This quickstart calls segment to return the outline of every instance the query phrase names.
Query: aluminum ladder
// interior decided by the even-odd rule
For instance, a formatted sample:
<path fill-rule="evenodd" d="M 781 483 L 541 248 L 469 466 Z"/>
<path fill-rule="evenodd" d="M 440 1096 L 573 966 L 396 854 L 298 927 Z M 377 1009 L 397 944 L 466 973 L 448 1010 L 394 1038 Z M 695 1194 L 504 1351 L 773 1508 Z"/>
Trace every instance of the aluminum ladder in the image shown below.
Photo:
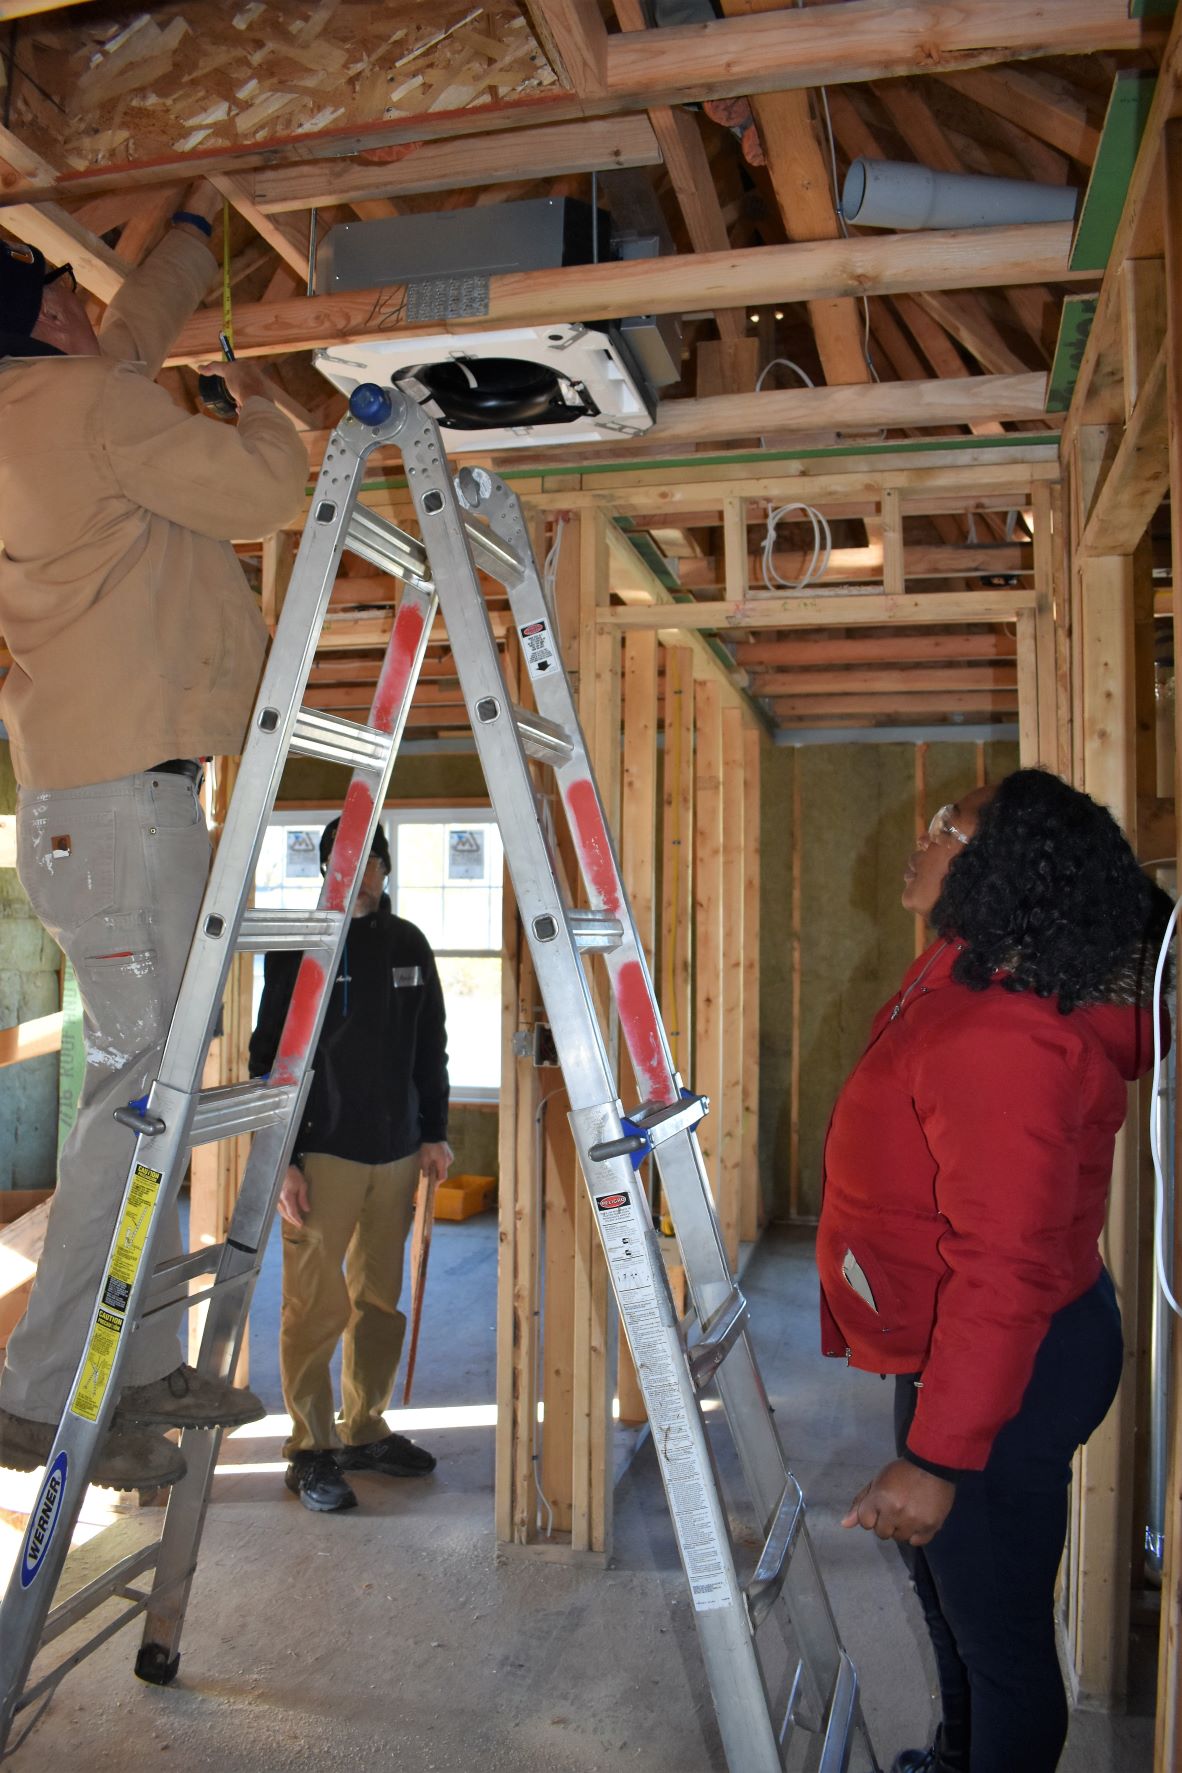
<path fill-rule="evenodd" d="M 136 1134 L 123 1203 L 91 1329 L 0 1616 L 0 1747 L 14 1719 L 126 1622 L 145 1617 L 135 1673 L 160 1685 L 173 1680 L 221 1431 L 185 1431 L 186 1476 L 172 1489 L 160 1537 L 50 1609 L 93 1461 L 118 1394 L 123 1359 L 137 1323 L 151 1311 L 208 1301 L 197 1369 L 226 1378 L 233 1373 L 268 1232 L 311 1080 L 310 1064 L 433 621 L 442 613 L 569 1098 L 571 1126 L 647 1411 L 730 1773 L 879 1773 L 860 1710 L 856 1670 L 842 1647 L 808 1537 L 802 1491 L 786 1465 L 751 1344 L 746 1302 L 729 1268 L 695 1131 L 709 1105 L 676 1076 L 518 500 L 497 477 L 477 468 L 452 475 L 436 424 L 396 391 L 362 384 L 328 445 L 262 684 L 156 1082 L 145 1101 L 119 1113 Z M 316 911 L 247 910 L 250 884 L 287 756 L 313 757 L 351 769 L 336 846 Z M 346 548 L 403 581 L 389 643 L 365 725 L 301 706 L 341 555 Z M 234 954 L 288 948 L 305 952 L 276 1059 L 268 1079 L 206 1091 L 199 1082 Z M 157 1266 L 153 1254 L 158 1222 L 174 1205 L 192 1145 L 251 1131 L 255 1138 L 227 1236 L 222 1245 Z M 703 1414 L 703 1390 L 716 1385 L 754 1517 L 759 1548 L 746 1557 L 732 1534 Z M 421 543 L 357 503 L 365 465 L 374 449 L 399 449 L 421 529 Z M 591 909 L 568 905 L 538 808 L 531 759 L 551 767 Z M 506 587 L 537 711 L 510 702 L 476 569 Z M 679 1325 L 639 1167 L 652 1155 L 680 1246 L 698 1334 Z M 625 1115 L 582 957 L 602 955 L 642 1105 Z M 128 1606 L 48 1672 L 27 1681 L 36 1652 L 114 1596 Z M 774 1678 L 757 1634 L 774 1619 L 780 1628 Z"/>

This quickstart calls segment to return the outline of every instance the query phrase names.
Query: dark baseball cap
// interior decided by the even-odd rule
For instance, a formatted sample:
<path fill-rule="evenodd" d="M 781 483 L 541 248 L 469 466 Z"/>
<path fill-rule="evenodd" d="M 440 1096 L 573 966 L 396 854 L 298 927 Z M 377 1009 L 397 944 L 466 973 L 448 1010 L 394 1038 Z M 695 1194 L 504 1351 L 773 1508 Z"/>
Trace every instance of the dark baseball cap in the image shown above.
<path fill-rule="evenodd" d="M 44 286 L 55 275 L 48 270 L 44 255 L 39 249 L 22 243 L 0 241 L 0 331 L 18 335 L 30 335 L 40 313 Z"/>
<path fill-rule="evenodd" d="M 381 862 L 387 875 L 391 870 L 391 856 L 384 830 L 379 825 L 375 830 L 371 845 L 370 857 Z M 324 829 L 320 842 L 320 863 L 322 873 L 327 869 L 340 821 L 339 818 L 334 820 Z"/>

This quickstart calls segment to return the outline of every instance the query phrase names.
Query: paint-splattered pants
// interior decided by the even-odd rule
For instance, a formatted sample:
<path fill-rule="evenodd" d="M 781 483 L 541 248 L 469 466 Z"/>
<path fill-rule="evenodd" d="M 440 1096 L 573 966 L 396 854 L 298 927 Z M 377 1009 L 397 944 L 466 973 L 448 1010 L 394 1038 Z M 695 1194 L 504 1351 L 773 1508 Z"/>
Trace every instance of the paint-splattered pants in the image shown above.
<path fill-rule="evenodd" d="M 112 1119 L 113 1109 L 145 1093 L 156 1074 L 208 874 L 210 845 L 195 786 L 185 775 L 147 773 L 70 790 L 21 790 L 18 817 L 18 874 L 34 909 L 75 968 L 82 1000 L 87 1061 L 76 1123 L 61 1153 L 57 1190 L 28 1311 L 10 1339 L 0 1387 L 0 1405 L 16 1415 L 44 1422 L 59 1420 L 82 1349 L 132 1156 L 134 1136 Z M 179 1313 L 164 1312 L 145 1320 L 123 1374 L 124 1384 L 148 1383 L 177 1367 Z M 180 1253 L 175 1213 L 159 1230 L 157 1260 Z"/>

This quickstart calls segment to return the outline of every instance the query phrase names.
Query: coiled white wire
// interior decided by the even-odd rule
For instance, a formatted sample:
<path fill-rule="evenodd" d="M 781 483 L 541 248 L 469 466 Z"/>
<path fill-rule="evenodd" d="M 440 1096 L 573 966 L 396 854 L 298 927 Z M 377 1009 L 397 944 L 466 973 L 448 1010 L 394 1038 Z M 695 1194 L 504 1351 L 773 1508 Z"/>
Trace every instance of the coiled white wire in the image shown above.
<path fill-rule="evenodd" d="M 764 584 L 768 592 L 785 591 L 799 592 L 823 577 L 828 567 L 832 551 L 832 539 L 830 527 L 824 515 L 813 506 L 793 501 L 777 507 L 769 505 L 767 526 L 761 550 L 761 571 Z M 813 544 L 811 556 L 802 575 L 795 582 L 779 575 L 774 563 L 774 550 L 778 526 L 789 514 L 800 512 L 812 526 Z"/>
<path fill-rule="evenodd" d="M 1160 1121 L 1158 1107 L 1162 1062 L 1161 1017 L 1162 989 L 1169 950 L 1182 905 L 1182 899 L 1173 906 L 1161 944 L 1154 977 L 1153 1006 L 1153 1048 L 1154 1056 L 1150 1120 L 1150 1145 L 1155 1181 L 1154 1264 L 1157 1283 L 1170 1309 L 1182 1318 L 1182 1306 L 1175 1297 L 1166 1274 L 1164 1250 L 1164 1232 L 1166 1187 L 1160 1142 Z"/>

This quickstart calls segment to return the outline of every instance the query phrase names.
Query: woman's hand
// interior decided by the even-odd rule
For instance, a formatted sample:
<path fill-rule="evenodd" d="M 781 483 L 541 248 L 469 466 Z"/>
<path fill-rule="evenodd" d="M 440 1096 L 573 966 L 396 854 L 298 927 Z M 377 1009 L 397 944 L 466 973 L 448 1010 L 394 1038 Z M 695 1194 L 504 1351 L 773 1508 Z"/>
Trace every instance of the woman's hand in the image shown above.
<path fill-rule="evenodd" d="M 854 1499 L 841 1524 L 845 1529 L 857 1526 L 873 1531 L 881 1539 L 889 1539 L 919 1547 L 928 1544 L 944 1523 L 955 1499 L 956 1489 L 954 1484 L 902 1459 L 897 1459 L 888 1464 Z"/>

